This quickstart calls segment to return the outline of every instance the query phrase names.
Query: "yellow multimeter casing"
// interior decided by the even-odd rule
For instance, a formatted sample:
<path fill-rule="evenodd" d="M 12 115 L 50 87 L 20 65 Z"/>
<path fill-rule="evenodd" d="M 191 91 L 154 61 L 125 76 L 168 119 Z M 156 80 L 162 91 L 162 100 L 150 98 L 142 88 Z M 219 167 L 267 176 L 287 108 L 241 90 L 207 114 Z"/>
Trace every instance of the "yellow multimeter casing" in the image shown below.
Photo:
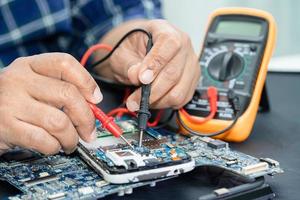
<path fill-rule="evenodd" d="M 194 123 L 190 121 L 183 115 L 179 113 L 182 120 L 189 128 L 195 131 L 203 133 L 213 133 L 224 129 L 230 125 L 234 118 L 234 113 L 228 102 L 227 95 L 229 89 L 233 90 L 240 99 L 241 105 L 241 113 L 235 125 L 229 130 L 215 137 L 222 140 L 238 142 L 244 141 L 249 135 L 253 127 L 266 78 L 268 65 L 274 49 L 276 36 L 276 24 L 272 15 L 264 11 L 248 8 L 229 7 L 218 9 L 211 14 L 207 28 L 206 34 L 201 53 L 199 57 L 199 63 L 202 72 L 199 83 L 193 98 L 184 108 L 190 115 L 196 118 L 202 119 L 209 114 L 209 103 L 206 95 L 206 91 L 209 86 L 215 86 L 218 90 L 218 110 L 214 118 L 202 124 Z M 179 124 L 180 128 L 180 132 L 187 134 L 188 132 Z"/>

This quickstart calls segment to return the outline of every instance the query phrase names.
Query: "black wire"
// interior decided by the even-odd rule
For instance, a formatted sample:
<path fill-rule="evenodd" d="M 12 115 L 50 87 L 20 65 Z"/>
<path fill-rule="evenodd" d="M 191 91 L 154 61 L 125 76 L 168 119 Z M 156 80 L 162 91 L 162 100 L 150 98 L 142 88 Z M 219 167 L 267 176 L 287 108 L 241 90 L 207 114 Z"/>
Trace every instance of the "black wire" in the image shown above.
<path fill-rule="evenodd" d="M 92 64 L 86 67 L 90 71 L 96 66 L 100 64 L 109 58 L 122 43 L 126 38 L 132 34 L 137 32 L 141 32 L 147 35 L 147 36 L 149 40 L 151 39 L 152 41 L 152 35 L 147 31 L 143 29 L 140 28 L 134 29 L 125 34 L 117 43 L 109 53 L 101 59 Z"/>
<path fill-rule="evenodd" d="M 235 116 L 232 122 L 229 126 L 222 130 L 212 133 L 204 133 L 196 131 L 195 131 L 187 126 L 182 119 L 179 113 L 179 111 L 176 112 L 177 117 L 179 122 L 181 126 L 191 134 L 196 136 L 211 137 L 219 135 L 224 133 L 230 130 L 236 123 L 240 115 L 240 111 L 241 112 L 239 108 L 239 101 L 238 97 L 235 97 L 236 102 L 234 103 L 236 104 L 231 103 L 232 105 L 232 107 L 236 113 L 235 112 Z M 238 108 L 238 112 L 236 109 L 234 108 Z"/>

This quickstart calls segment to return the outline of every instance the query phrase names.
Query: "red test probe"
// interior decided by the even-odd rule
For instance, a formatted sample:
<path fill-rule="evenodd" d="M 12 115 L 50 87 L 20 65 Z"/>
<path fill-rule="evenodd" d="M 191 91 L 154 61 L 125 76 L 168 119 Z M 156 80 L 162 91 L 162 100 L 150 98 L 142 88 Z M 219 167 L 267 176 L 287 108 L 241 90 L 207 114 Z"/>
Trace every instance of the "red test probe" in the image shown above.
<path fill-rule="evenodd" d="M 120 138 L 125 142 L 132 148 L 134 147 L 122 136 L 123 132 L 119 126 L 115 123 L 112 117 L 108 117 L 100 108 L 93 104 L 89 102 L 88 102 L 91 109 L 96 119 L 98 119 L 101 123 L 103 128 L 104 128 L 110 132 L 114 137 L 119 138 Z M 111 47 L 107 45 L 103 44 L 97 44 L 89 48 L 89 50 L 84 54 L 82 59 L 81 60 L 81 65 L 84 66 L 86 65 L 87 60 L 94 51 L 98 49 L 104 49 L 110 51 L 111 51 Z"/>

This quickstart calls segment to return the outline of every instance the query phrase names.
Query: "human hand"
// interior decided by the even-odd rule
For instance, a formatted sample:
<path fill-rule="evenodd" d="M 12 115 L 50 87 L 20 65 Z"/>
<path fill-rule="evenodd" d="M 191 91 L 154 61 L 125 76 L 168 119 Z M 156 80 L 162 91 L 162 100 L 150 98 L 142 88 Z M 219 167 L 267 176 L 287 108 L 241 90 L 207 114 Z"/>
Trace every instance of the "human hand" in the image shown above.
<path fill-rule="evenodd" d="M 74 151 L 78 142 L 79 136 L 86 141 L 94 140 L 95 134 L 95 121 L 94 116 L 87 102 L 98 103 L 102 100 L 102 95 L 99 88 L 94 80 L 75 58 L 65 53 L 48 53 L 28 57 L 18 58 L 7 67 L 0 72 L 0 154 L 13 147 L 18 146 L 31 149 L 36 150 L 44 154 L 53 154 L 62 149 L 67 153 Z"/>
<path fill-rule="evenodd" d="M 112 78 L 116 81 L 125 84 L 131 85 L 152 84 L 150 100 L 150 106 L 153 108 L 162 108 L 171 107 L 176 109 L 182 107 L 191 99 L 199 79 L 200 73 L 200 69 L 197 57 L 193 49 L 190 39 L 187 34 L 179 30 L 164 20 L 152 20 L 150 21 L 145 21 L 143 29 L 149 31 L 152 35 L 154 44 L 150 52 L 145 57 L 146 51 L 146 46 L 148 39 L 146 35 L 142 33 L 135 33 L 123 42 L 110 58 L 108 67 L 97 70 L 102 75 Z M 134 111 L 139 110 L 140 94 L 140 88 L 128 97 L 126 104 L 129 110 Z"/>

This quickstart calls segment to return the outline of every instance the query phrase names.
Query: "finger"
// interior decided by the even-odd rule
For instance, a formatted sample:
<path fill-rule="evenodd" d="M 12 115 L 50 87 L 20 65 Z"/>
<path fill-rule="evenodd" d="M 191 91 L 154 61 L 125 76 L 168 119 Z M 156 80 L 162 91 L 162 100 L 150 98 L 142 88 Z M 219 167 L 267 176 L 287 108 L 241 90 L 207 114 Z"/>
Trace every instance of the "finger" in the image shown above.
<path fill-rule="evenodd" d="M 114 53 L 110 61 L 112 70 L 114 74 L 114 77 L 117 81 L 128 84 L 130 83 L 134 85 L 137 85 L 141 83 L 138 79 L 138 71 L 132 69 L 136 69 L 136 66 L 140 64 L 144 55 L 139 55 L 138 51 L 132 51 L 125 48 L 126 44 L 124 44 L 119 47 Z M 124 41 L 127 42 L 127 40 Z M 129 82 L 124 82 L 127 81 Z"/>
<path fill-rule="evenodd" d="M 194 77 L 193 81 L 192 82 L 191 86 L 188 91 L 185 99 L 181 104 L 174 106 L 173 105 L 173 109 L 179 109 L 185 106 L 192 98 L 195 92 L 195 89 L 198 83 L 199 79 L 200 78 Z M 158 105 L 159 102 L 157 102 L 156 105 L 152 105 L 152 107 L 156 108 L 162 105 Z M 162 103 L 163 105 L 163 102 Z"/>
<path fill-rule="evenodd" d="M 192 80 L 192 82 L 188 90 L 188 92 L 185 99 L 182 104 L 175 107 L 174 108 L 174 109 L 178 109 L 181 108 L 189 102 L 192 98 L 195 92 L 195 90 L 198 84 L 201 73 L 201 70 L 199 65 L 197 56 L 194 54 L 195 55 L 191 55 L 188 61 L 190 61 L 189 62 L 186 67 L 190 67 L 195 69 L 194 76 Z"/>
<path fill-rule="evenodd" d="M 188 70 L 188 72 L 186 68 L 190 68 L 190 65 L 192 62 L 193 55 L 189 55 L 188 58 L 184 52 L 178 54 L 160 73 L 157 77 L 153 82 L 151 87 L 150 104 L 154 104 L 157 101 L 163 97 L 178 83 L 181 78 L 183 71 L 186 70 L 187 72 L 184 73 L 189 73 L 189 74 L 191 78 L 194 76 L 193 71 Z M 128 98 L 126 104 L 128 109 L 132 111 L 134 111 L 138 110 L 139 106 L 140 96 L 140 90 L 138 90 L 131 94 Z M 190 85 L 189 87 L 185 89 L 189 91 Z"/>
<path fill-rule="evenodd" d="M 192 98 L 195 92 L 195 88 L 196 89 L 199 82 L 200 74 L 201 76 L 200 70 L 200 66 L 196 66 L 198 67 L 197 71 L 196 75 L 197 74 L 194 78 L 192 82 L 192 84 L 189 90 L 188 95 L 187 95 L 185 100 L 183 104 L 178 106 L 177 108 L 181 108 L 187 104 L 185 103 L 188 103 Z"/>
<path fill-rule="evenodd" d="M 153 82 L 151 86 L 151 93 L 149 103 L 151 104 L 159 99 L 167 93 L 173 86 L 177 84 L 178 80 L 179 81 L 183 70 L 181 66 L 176 65 L 176 62 L 181 59 L 184 59 L 185 54 L 181 54 L 184 56 L 179 56 L 179 59 L 176 59 L 175 62 L 170 62 L 161 72 Z M 129 96 L 127 100 L 127 108 L 132 111 L 136 111 L 139 107 L 140 95 L 141 94 L 140 90 L 137 90 Z"/>
<path fill-rule="evenodd" d="M 196 83 L 195 78 L 198 79 L 199 70 L 198 67 L 187 67 L 192 63 L 188 62 L 186 67 L 185 68 L 180 80 L 173 88 L 160 99 L 151 105 L 152 108 L 156 108 L 157 109 L 169 107 L 178 108 L 187 103 L 191 97 L 190 88 L 194 88 Z"/>
<path fill-rule="evenodd" d="M 54 106 L 59 109 L 62 109 L 64 113 L 66 113 L 72 122 L 78 133 L 83 140 L 87 141 L 91 141 L 95 136 L 93 135 L 95 131 L 95 119 L 93 114 L 88 104 L 76 87 L 69 83 L 51 78 L 40 76 L 42 75 L 36 75 L 32 77 L 35 84 L 28 85 L 29 90 L 29 94 L 34 98 L 38 100 Z M 46 91 L 44 85 L 49 85 Z"/>
<path fill-rule="evenodd" d="M 139 110 L 139 106 L 141 97 L 141 88 L 136 89 L 127 99 L 126 102 L 126 106 L 129 111 L 134 112 Z"/>
<path fill-rule="evenodd" d="M 131 81 L 129 82 L 136 86 L 140 85 L 140 81 L 138 77 L 139 72 L 141 64 L 140 62 L 137 63 L 131 66 L 128 70 L 128 79 Z"/>
<path fill-rule="evenodd" d="M 22 121 L 15 118 L 11 118 L 10 121 L 10 127 L 9 132 L 6 133 L 4 139 L 8 142 L 14 146 L 17 146 L 30 149 L 35 150 L 44 154 L 49 155 L 56 154 L 61 148 L 60 144 L 55 137 L 54 137 L 42 128 L 39 127 Z"/>
<path fill-rule="evenodd" d="M 25 102 L 27 106 L 19 107 L 18 110 L 20 110 L 16 114 L 17 118 L 23 121 L 42 128 L 46 131 L 58 141 L 63 150 L 67 153 L 71 153 L 75 148 L 78 142 L 78 134 L 71 121 L 65 113 L 58 109 L 46 104 L 41 103 L 32 99 L 31 101 Z"/>
<path fill-rule="evenodd" d="M 182 52 L 177 55 L 171 62 L 166 65 L 164 69 L 162 69 L 158 76 L 156 78 L 152 83 L 151 89 L 150 104 L 154 103 L 155 102 L 159 99 L 163 97 L 168 91 L 176 85 L 181 78 L 185 65 L 186 61 L 186 57 L 187 57 L 185 52 Z"/>
<path fill-rule="evenodd" d="M 75 58 L 68 54 L 62 53 L 47 53 L 43 54 L 32 56 L 28 58 L 28 63 L 33 71 L 41 75 L 65 81 L 71 83 L 76 86 L 85 98 L 87 100 L 95 104 L 99 103 L 103 98 L 100 90 L 95 81 L 91 76 Z"/>
<path fill-rule="evenodd" d="M 159 73 L 164 67 L 166 65 L 171 61 L 181 48 L 181 39 L 177 32 L 171 30 L 172 33 L 169 33 L 161 34 L 155 39 L 154 44 L 152 48 L 148 54 L 145 57 L 142 62 L 142 65 L 139 71 L 138 77 L 139 77 L 140 82 L 144 84 L 148 84 L 152 82 Z"/>

